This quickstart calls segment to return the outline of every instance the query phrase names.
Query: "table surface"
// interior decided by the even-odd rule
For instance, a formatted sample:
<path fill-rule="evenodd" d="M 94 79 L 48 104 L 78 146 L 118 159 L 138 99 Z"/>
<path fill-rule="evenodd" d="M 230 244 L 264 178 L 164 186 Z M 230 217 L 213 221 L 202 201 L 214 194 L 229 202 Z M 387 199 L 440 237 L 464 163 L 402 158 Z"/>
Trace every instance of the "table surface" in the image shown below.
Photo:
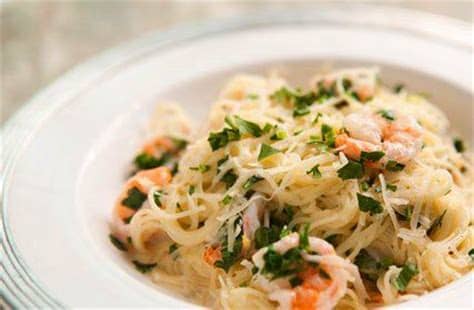
<path fill-rule="evenodd" d="M 303 6 L 317 7 L 329 3 L 338 3 L 338 1 L 305 1 L 297 2 L 273 1 L 269 2 L 253 1 L 213 2 L 215 1 L 193 2 L 163 1 L 123 1 L 117 2 L 96 0 L 94 1 L 80 1 L 8 2 L 1 4 L 0 11 L 1 45 L 1 74 L 0 93 L 1 97 L 0 124 L 7 119 L 38 90 L 47 85 L 73 66 L 101 51 L 126 41 L 154 31 L 161 30 L 186 22 L 200 21 L 210 18 L 223 18 L 260 10 L 277 9 L 292 9 Z M 472 23 L 473 5 L 471 1 L 446 1 L 404 1 L 376 2 L 375 5 L 385 5 L 416 9 L 452 17 Z"/>

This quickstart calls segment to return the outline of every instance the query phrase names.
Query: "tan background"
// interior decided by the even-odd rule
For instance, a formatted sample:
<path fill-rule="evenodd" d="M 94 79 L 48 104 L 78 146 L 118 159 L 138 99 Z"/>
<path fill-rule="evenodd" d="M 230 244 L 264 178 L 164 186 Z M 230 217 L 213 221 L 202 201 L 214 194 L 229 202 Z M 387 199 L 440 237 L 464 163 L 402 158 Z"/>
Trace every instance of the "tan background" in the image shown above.
<path fill-rule="evenodd" d="M 329 2 L 333 3 L 338 1 L 154 1 L 0 1 L 1 55 L 1 75 L 0 86 L 1 96 L 0 123 L 2 123 L 39 89 L 46 85 L 70 68 L 96 53 L 125 41 L 153 31 L 162 30 L 181 23 L 199 21 L 209 18 L 222 18 L 259 10 L 278 9 L 290 10 L 302 6 L 310 6 L 314 9 Z M 472 23 L 473 5 L 471 1 L 447 1 L 391 1 L 363 2 L 378 5 L 386 5 L 417 9 L 452 17 Z"/>

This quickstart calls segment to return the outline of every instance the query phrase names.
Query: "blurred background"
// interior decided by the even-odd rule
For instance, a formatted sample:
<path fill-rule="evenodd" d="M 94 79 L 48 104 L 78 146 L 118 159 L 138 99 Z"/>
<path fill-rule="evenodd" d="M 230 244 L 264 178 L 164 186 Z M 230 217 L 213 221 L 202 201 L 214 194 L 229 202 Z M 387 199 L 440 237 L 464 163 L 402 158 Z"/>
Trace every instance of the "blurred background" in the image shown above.
<path fill-rule="evenodd" d="M 335 4 L 344 5 L 341 1 L 168 1 L 164 0 L 146 1 L 106 1 L 102 0 L 76 1 L 0 1 L 0 17 L 1 39 L 0 43 L 1 61 L 0 98 L 1 102 L 0 115 L 1 124 L 36 92 L 73 66 L 101 51 L 126 41 L 154 31 L 160 31 L 179 24 L 201 21 L 211 18 L 224 18 L 242 14 L 252 13 L 256 11 L 273 9 L 290 10 L 304 5 L 316 10 L 319 5 Z M 446 1 L 425 0 L 420 1 L 358 1 L 363 4 L 384 5 L 415 9 L 446 16 L 473 23 L 473 1 Z"/>

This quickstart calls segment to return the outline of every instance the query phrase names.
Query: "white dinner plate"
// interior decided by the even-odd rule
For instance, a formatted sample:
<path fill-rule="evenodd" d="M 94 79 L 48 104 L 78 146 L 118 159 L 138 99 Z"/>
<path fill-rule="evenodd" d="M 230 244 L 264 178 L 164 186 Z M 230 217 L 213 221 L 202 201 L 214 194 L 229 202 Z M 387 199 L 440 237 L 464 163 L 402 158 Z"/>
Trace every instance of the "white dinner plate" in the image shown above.
<path fill-rule="evenodd" d="M 237 72 L 266 73 L 276 68 L 296 85 L 301 85 L 312 74 L 324 65 L 331 64 L 337 67 L 365 64 L 381 66 L 382 79 L 389 84 L 403 81 L 413 90 L 430 93 L 434 102 L 446 112 L 456 130 L 472 142 L 472 62 L 473 50 L 470 25 L 447 18 L 403 10 L 374 7 L 346 5 L 342 7 L 316 7 L 303 11 L 266 13 L 190 26 L 152 35 L 105 53 L 73 70 L 36 96 L 4 126 L 2 134 L 4 149 L 1 174 L 2 188 L 2 285 L 1 289 L 4 302 L 16 307 L 138 307 L 145 306 L 182 309 L 196 306 L 155 285 L 145 276 L 137 272 L 124 256 L 112 247 L 108 239 L 108 219 L 128 166 L 143 138 L 150 114 L 159 99 L 170 99 L 178 102 L 198 121 L 204 118 L 219 89 L 228 78 Z M 472 307 L 472 273 L 453 283 L 401 306 Z"/>

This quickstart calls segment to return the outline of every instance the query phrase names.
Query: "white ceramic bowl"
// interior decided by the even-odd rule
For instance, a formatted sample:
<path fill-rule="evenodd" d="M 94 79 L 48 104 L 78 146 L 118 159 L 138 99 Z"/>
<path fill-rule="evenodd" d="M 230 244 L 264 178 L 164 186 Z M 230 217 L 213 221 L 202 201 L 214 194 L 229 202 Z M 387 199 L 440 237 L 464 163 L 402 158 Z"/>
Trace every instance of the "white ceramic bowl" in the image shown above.
<path fill-rule="evenodd" d="M 175 99 L 198 120 L 204 117 L 218 90 L 229 77 L 238 72 L 266 73 L 275 67 L 296 84 L 303 84 L 322 64 L 332 63 L 337 67 L 361 64 L 379 65 L 382 69 L 382 77 L 388 84 L 403 81 L 412 89 L 431 93 L 433 101 L 445 111 L 458 131 L 472 141 L 472 46 L 470 28 L 464 24 L 440 17 L 400 10 L 359 6 L 348 6 L 284 13 L 270 13 L 185 27 L 150 36 L 106 53 L 72 71 L 32 99 L 4 128 L 2 135 L 5 148 L 2 172 L 2 291 L 5 302 L 18 307 L 109 306 L 152 306 L 162 308 L 190 308 L 195 306 L 152 284 L 149 279 L 135 271 L 123 256 L 111 246 L 107 238 L 109 213 L 124 178 L 125 169 L 142 141 L 149 115 L 158 99 Z M 454 283 L 402 306 L 472 306 L 472 275 L 468 275 Z"/>

